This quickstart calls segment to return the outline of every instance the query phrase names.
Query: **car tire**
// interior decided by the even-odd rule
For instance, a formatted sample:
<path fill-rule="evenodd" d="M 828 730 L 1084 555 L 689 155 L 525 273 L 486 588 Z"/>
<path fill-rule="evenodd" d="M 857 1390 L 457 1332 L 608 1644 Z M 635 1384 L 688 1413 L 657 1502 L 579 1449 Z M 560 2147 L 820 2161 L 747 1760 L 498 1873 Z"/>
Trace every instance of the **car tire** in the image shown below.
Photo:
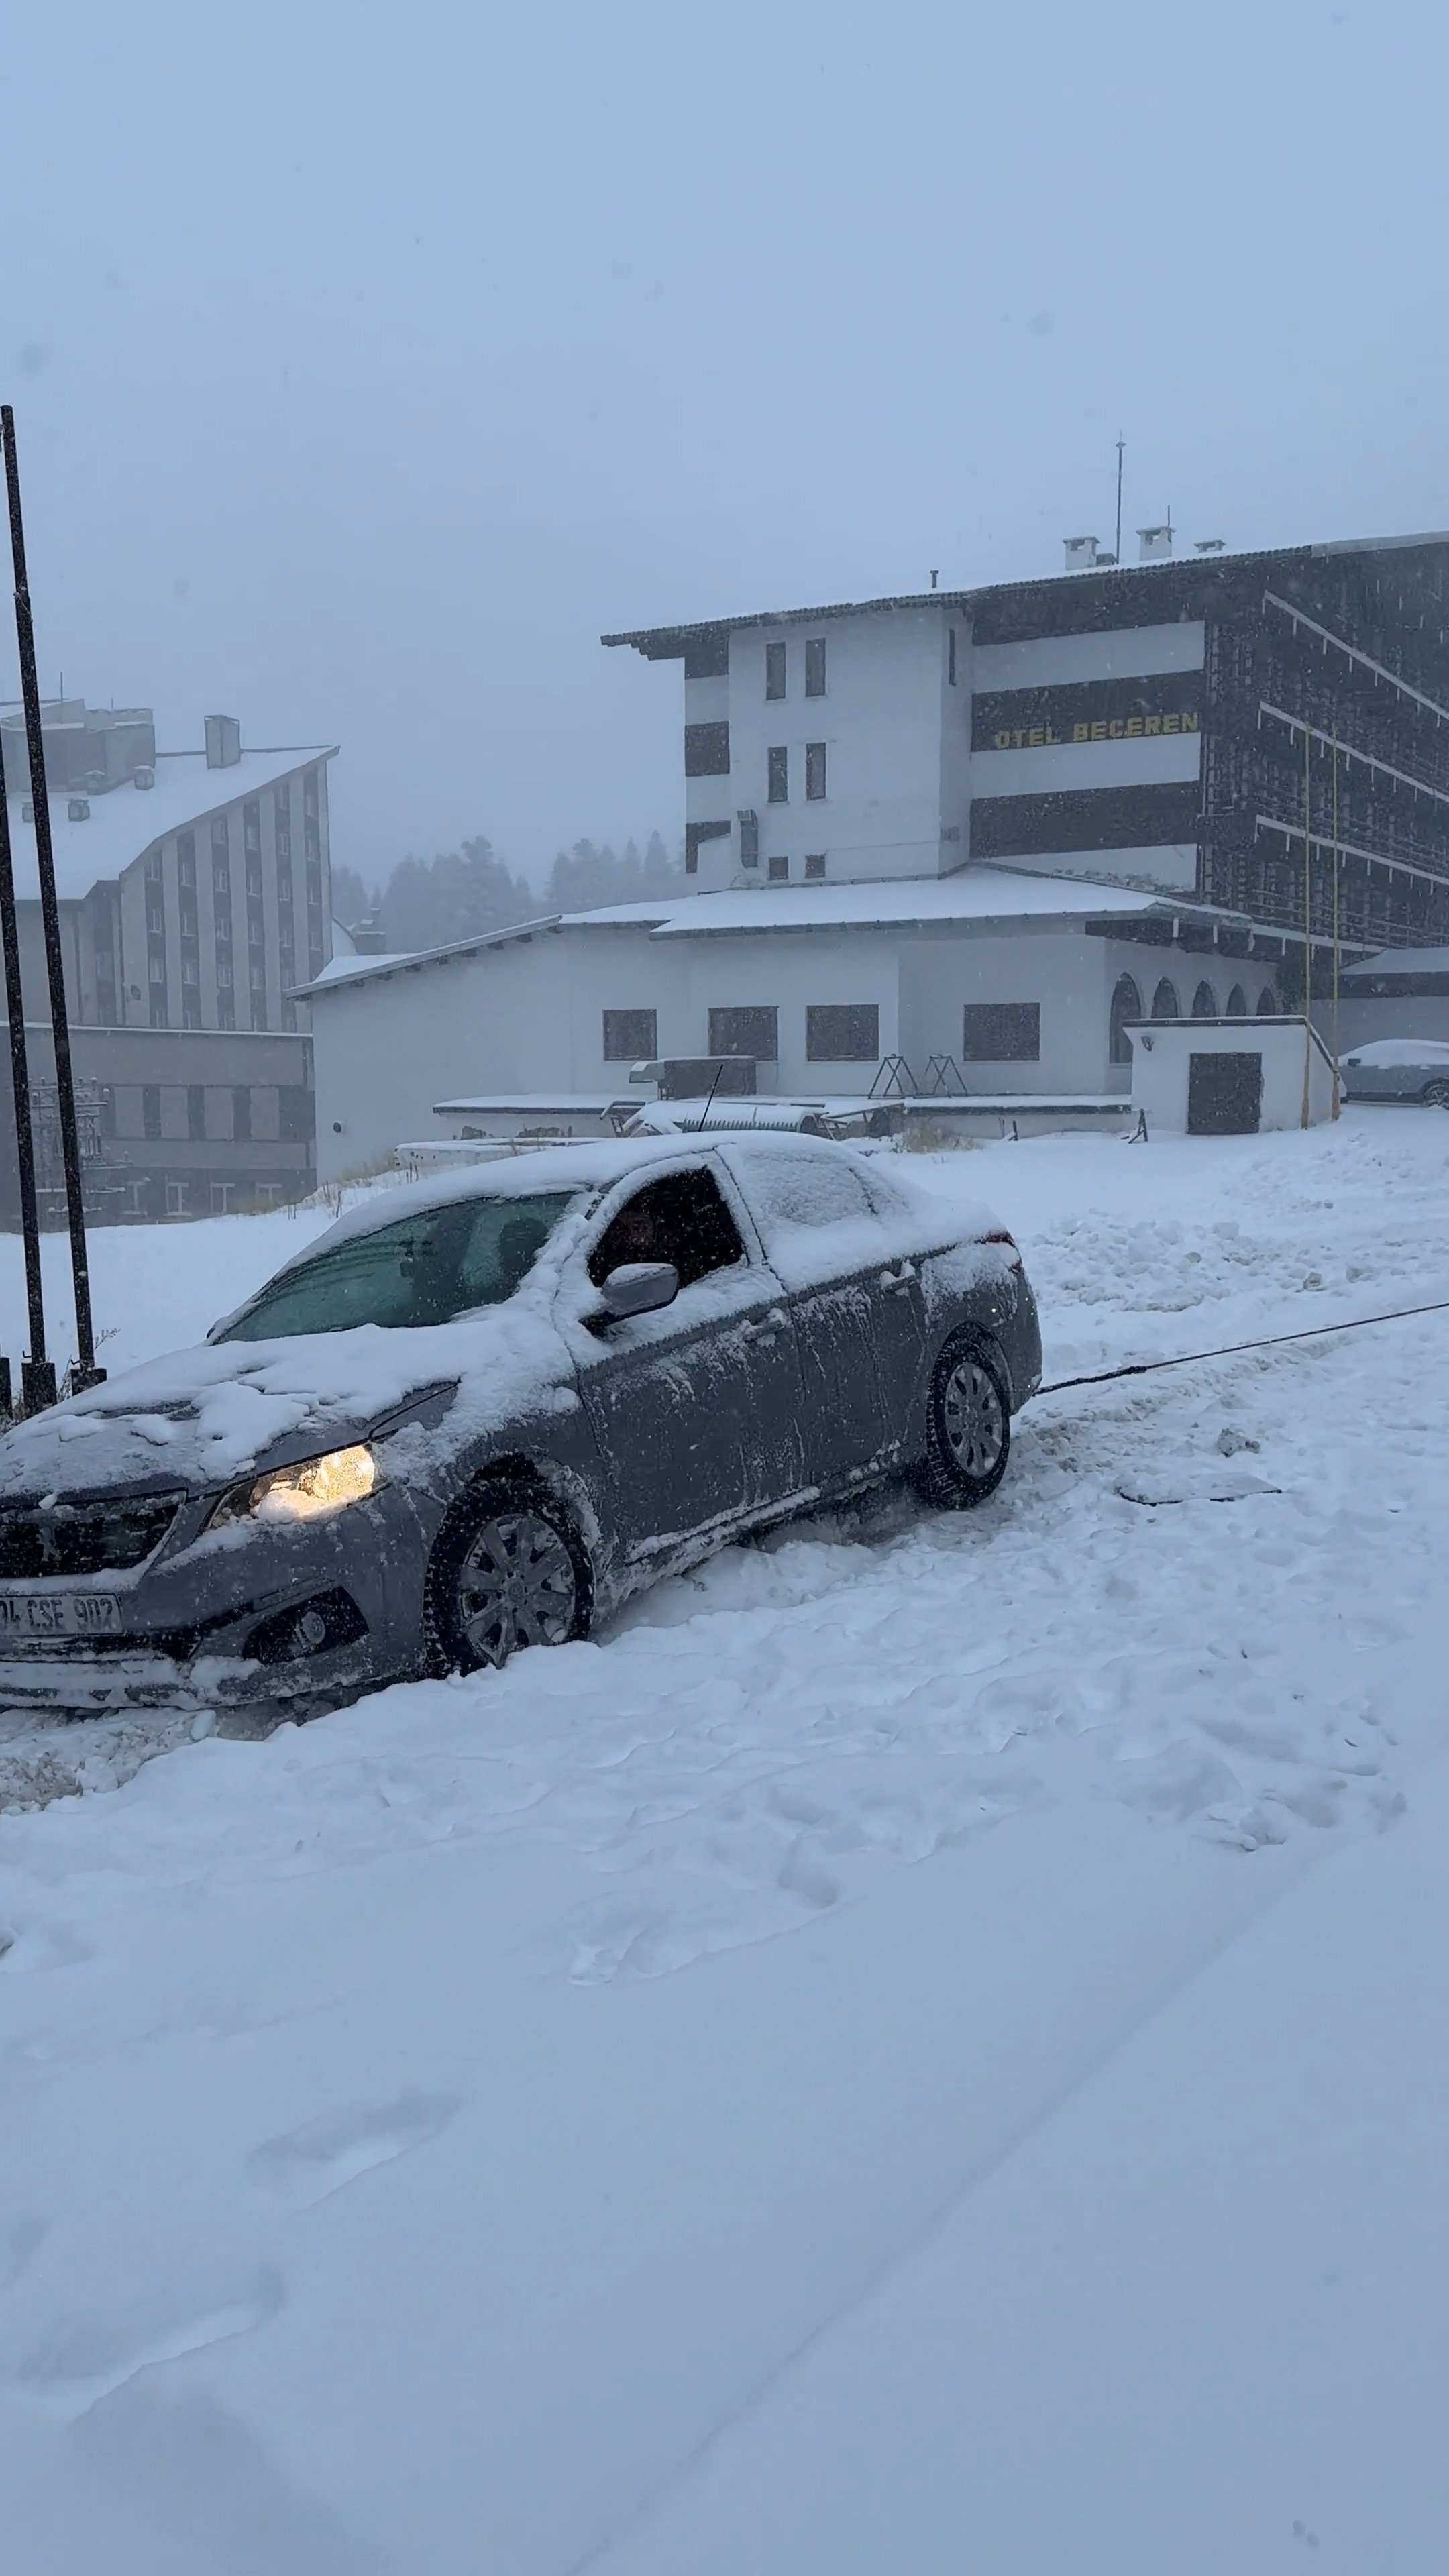
<path fill-rule="evenodd" d="M 968 1333 L 948 1340 L 935 1363 L 928 1396 L 927 1453 L 915 1477 L 924 1499 L 940 1508 L 970 1508 L 986 1500 L 1000 1484 L 1008 1463 L 1011 1438 L 1010 1399 L 1001 1362 L 979 1338 Z"/>
<path fill-rule="evenodd" d="M 435 1546 L 427 1577 L 426 1624 L 434 1664 L 438 1669 L 468 1671 L 501 1666 L 516 1652 L 528 1646 L 561 1644 L 588 1636 L 595 1590 L 588 1551 L 567 1511 L 541 1485 L 501 1480 L 476 1487 L 450 1517 Z"/>
<path fill-rule="evenodd" d="M 1449 1080 L 1434 1080 L 1426 1085 L 1421 1095 L 1422 1099 L 1426 1104 L 1442 1108 L 1449 1108 Z"/>

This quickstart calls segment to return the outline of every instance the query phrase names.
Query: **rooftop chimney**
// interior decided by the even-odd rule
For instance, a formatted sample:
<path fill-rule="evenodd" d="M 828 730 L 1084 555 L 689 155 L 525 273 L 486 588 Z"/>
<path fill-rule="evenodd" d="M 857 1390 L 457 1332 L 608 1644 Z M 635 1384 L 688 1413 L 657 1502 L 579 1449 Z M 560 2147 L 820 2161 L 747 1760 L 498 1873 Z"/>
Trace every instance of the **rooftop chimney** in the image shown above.
<path fill-rule="evenodd" d="M 1069 571 L 1093 568 L 1097 561 L 1099 540 L 1093 535 L 1084 535 L 1065 540 L 1065 569 Z"/>
<path fill-rule="evenodd" d="M 1170 522 L 1139 529 L 1140 561 L 1144 563 L 1170 557 L 1175 532 Z"/>
<path fill-rule="evenodd" d="M 207 715 L 204 720 L 207 767 L 215 769 L 237 765 L 241 757 L 239 718 L 223 715 Z"/>

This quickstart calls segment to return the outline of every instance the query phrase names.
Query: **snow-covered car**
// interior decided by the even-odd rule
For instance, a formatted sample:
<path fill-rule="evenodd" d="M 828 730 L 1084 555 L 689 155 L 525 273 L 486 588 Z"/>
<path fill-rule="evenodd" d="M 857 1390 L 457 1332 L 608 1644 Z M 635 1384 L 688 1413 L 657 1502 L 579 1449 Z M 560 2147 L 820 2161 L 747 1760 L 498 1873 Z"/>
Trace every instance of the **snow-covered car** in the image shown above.
<path fill-rule="evenodd" d="M 1440 1107 L 1449 1107 L 1449 1044 L 1425 1039 L 1390 1039 L 1368 1042 L 1340 1056 L 1340 1068 L 1345 1096 L 1351 1100 L 1414 1100 Z"/>
<path fill-rule="evenodd" d="M 974 1504 L 993 1492 L 1007 1466 L 1011 1417 L 1041 1381 L 1037 1309 L 1015 1243 L 986 1210 L 966 1212 L 840 1144 L 761 1135 L 553 1147 L 379 1196 L 332 1227 L 193 1350 L 141 1367 L 18 1426 L 0 1444 L 0 1702 L 95 1710 L 137 1703 L 333 1702 L 389 1678 L 503 1662 L 516 1646 L 576 1639 L 635 1587 L 729 1540 L 906 1470 L 937 1505 Z"/>

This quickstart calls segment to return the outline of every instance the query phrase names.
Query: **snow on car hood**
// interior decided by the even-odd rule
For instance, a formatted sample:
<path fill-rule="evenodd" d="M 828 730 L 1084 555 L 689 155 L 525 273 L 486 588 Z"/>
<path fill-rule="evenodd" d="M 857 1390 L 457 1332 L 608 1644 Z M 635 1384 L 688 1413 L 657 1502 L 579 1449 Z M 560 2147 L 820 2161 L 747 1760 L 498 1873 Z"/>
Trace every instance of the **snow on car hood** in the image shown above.
<path fill-rule="evenodd" d="M 456 1386 L 449 1430 L 478 1435 L 530 1412 L 574 1403 L 565 1347 L 538 1301 L 515 1298 L 509 1304 L 437 1327 L 396 1330 L 367 1325 L 336 1334 L 201 1346 L 144 1364 L 13 1429 L 0 1443 L 0 1496 L 45 1496 L 114 1485 L 212 1490 L 248 1473 L 349 1443 L 406 1409 L 427 1390 Z"/>

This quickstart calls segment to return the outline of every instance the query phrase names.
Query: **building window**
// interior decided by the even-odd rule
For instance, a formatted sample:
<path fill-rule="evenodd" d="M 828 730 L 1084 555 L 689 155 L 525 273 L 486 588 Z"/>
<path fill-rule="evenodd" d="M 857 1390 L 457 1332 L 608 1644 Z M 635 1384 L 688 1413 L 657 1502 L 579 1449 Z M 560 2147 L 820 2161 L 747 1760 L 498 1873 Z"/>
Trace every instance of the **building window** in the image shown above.
<path fill-rule="evenodd" d="M 147 852 L 144 865 L 144 877 L 147 884 L 160 884 L 163 878 L 163 852 L 159 846 Z"/>
<path fill-rule="evenodd" d="M 236 1027 L 234 1002 L 230 994 L 218 995 L 216 1027 L 222 1031 L 234 1031 Z"/>
<path fill-rule="evenodd" d="M 233 1139 L 240 1141 L 250 1141 L 252 1134 L 252 1104 L 250 1087 L 239 1086 L 233 1089 Z"/>
<path fill-rule="evenodd" d="M 152 998 L 150 1005 L 149 1024 L 152 1029 L 166 1029 L 169 1025 L 169 1020 L 167 1003 L 164 994 L 160 999 Z"/>
<path fill-rule="evenodd" d="M 824 637 L 807 639 L 805 647 L 805 694 L 807 698 L 824 696 L 826 692 L 826 643 Z"/>
<path fill-rule="evenodd" d="M 281 1141 L 291 1143 L 309 1143 L 315 1138 L 315 1100 L 313 1092 L 305 1085 L 284 1085 L 279 1087 L 279 1137 Z"/>
<path fill-rule="evenodd" d="M 147 1140 L 159 1140 L 161 1136 L 161 1094 L 159 1085 L 147 1085 L 142 1087 L 142 1135 Z"/>
<path fill-rule="evenodd" d="M 686 777 L 726 775 L 730 768 L 729 726 L 727 721 L 686 724 L 684 731 Z"/>
<path fill-rule="evenodd" d="M 767 1062 L 778 1062 L 778 1012 L 774 1006 L 711 1008 L 708 1015 L 708 1053 L 712 1056 L 744 1057 Z"/>
<path fill-rule="evenodd" d="M 146 914 L 148 938 L 165 938 L 165 919 L 164 904 L 160 901 L 147 903 Z"/>
<path fill-rule="evenodd" d="M 250 1025 L 253 1033 L 265 1033 L 268 1026 L 267 1012 L 265 998 L 252 994 L 250 1009 Z"/>
<path fill-rule="evenodd" d="M 963 1061 L 992 1062 L 1038 1061 L 1040 1057 L 1040 1005 L 1033 1003 L 968 1004 L 963 1007 Z"/>
<path fill-rule="evenodd" d="M 245 851 L 249 854 L 259 854 L 261 846 L 260 821 L 260 807 L 258 801 L 250 800 L 243 807 L 243 839 Z"/>
<path fill-rule="evenodd" d="M 184 1030 L 200 1030 L 203 1024 L 199 996 L 183 995 L 182 1002 L 182 1025 Z"/>
<path fill-rule="evenodd" d="M 806 1057 L 813 1061 L 876 1061 L 879 1057 L 879 1009 L 875 1003 L 807 1005 L 806 1015 Z"/>
<path fill-rule="evenodd" d="M 290 784 L 284 782 L 273 790 L 274 839 L 277 859 L 291 864 Z"/>
<path fill-rule="evenodd" d="M 230 1213 L 235 1183 L 215 1180 L 210 1184 L 210 1196 L 211 1210 L 214 1215 L 225 1215 Z"/>
<path fill-rule="evenodd" d="M 771 856 L 768 862 L 768 877 L 771 882 L 788 881 L 790 870 L 789 856 Z"/>
<path fill-rule="evenodd" d="M 804 876 L 807 881 L 822 881 L 826 875 L 826 855 L 823 853 L 805 854 L 804 863 Z"/>
<path fill-rule="evenodd" d="M 765 695 L 767 700 L 783 700 L 786 696 L 786 644 L 781 641 L 766 644 L 765 663 L 766 678 Z"/>
<path fill-rule="evenodd" d="M 187 1102 L 188 1136 L 191 1141 L 204 1141 L 206 1136 L 205 1105 L 205 1091 L 202 1085 L 194 1084 L 187 1087 Z"/>
<path fill-rule="evenodd" d="M 811 801 L 823 801 L 826 797 L 826 745 L 822 742 L 805 745 L 806 780 L 806 798 Z"/>
<path fill-rule="evenodd" d="M 633 1062 L 658 1057 L 657 1014 L 653 1009 L 620 1009 L 603 1010 L 603 1056 L 609 1062 Z"/>
<path fill-rule="evenodd" d="M 1275 1016 L 1279 1013 L 1281 1006 L 1277 996 L 1271 987 L 1264 987 L 1260 994 L 1258 1004 L 1258 1016 Z"/>
<path fill-rule="evenodd" d="M 1176 1020 L 1181 1016 L 1179 998 L 1175 987 L 1169 978 L 1164 977 L 1158 983 L 1154 992 L 1151 1016 L 1155 1021 Z"/>
<path fill-rule="evenodd" d="M 751 809 L 740 811 L 740 860 L 742 868 L 756 869 L 759 863 L 759 838 L 757 814 Z"/>
<path fill-rule="evenodd" d="M 194 954 L 184 954 L 182 960 L 182 981 L 184 986 L 199 986 L 199 960 Z"/>
<path fill-rule="evenodd" d="M 185 1215 L 188 1195 L 188 1186 L 184 1181 L 168 1180 L 166 1186 L 167 1215 L 173 1217 Z"/>
<path fill-rule="evenodd" d="M 1112 995 L 1109 1030 L 1109 1057 L 1113 1064 L 1130 1064 L 1132 1060 L 1132 1045 L 1126 1033 L 1128 1024 L 1142 1020 L 1143 1012 L 1141 994 L 1133 978 L 1125 973 L 1118 979 Z"/>
<path fill-rule="evenodd" d="M 195 834 L 189 831 L 178 835 L 177 846 L 178 884 L 183 888 L 194 889 L 196 884 Z"/>
<path fill-rule="evenodd" d="M 295 1032 L 297 1028 L 296 1004 L 288 997 L 281 1003 L 281 1028 L 287 1032 Z"/>
<path fill-rule="evenodd" d="M 955 628 L 951 626 L 948 630 L 947 649 L 947 673 L 948 685 L 957 685 L 957 640 Z"/>
<path fill-rule="evenodd" d="M 319 813 L 320 799 L 319 774 L 315 768 L 304 773 L 303 785 L 304 818 L 316 819 Z"/>
<path fill-rule="evenodd" d="M 1195 1019 L 1207 1019 L 1217 1016 L 1216 997 L 1210 984 L 1202 980 L 1195 990 L 1191 1008 L 1191 1016 Z"/>
<path fill-rule="evenodd" d="M 772 803 L 783 803 L 788 801 L 788 748 L 784 746 L 772 746 L 767 751 L 767 789 L 768 801 Z"/>
<path fill-rule="evenodd" d="M 1225 1015 L 1229 1017 L 1246 1017 L 1248 1011 L 1247 998 L 1243 987 L 1239 984 L 1235 984 L 1228 995 Z"/>
<path fill-rule="evenodd" d="M 164 956 L 152 954 L 148 958 L 148 980 L 152 986 L 164 987 L 166 980 L 166 964 Z"/>

